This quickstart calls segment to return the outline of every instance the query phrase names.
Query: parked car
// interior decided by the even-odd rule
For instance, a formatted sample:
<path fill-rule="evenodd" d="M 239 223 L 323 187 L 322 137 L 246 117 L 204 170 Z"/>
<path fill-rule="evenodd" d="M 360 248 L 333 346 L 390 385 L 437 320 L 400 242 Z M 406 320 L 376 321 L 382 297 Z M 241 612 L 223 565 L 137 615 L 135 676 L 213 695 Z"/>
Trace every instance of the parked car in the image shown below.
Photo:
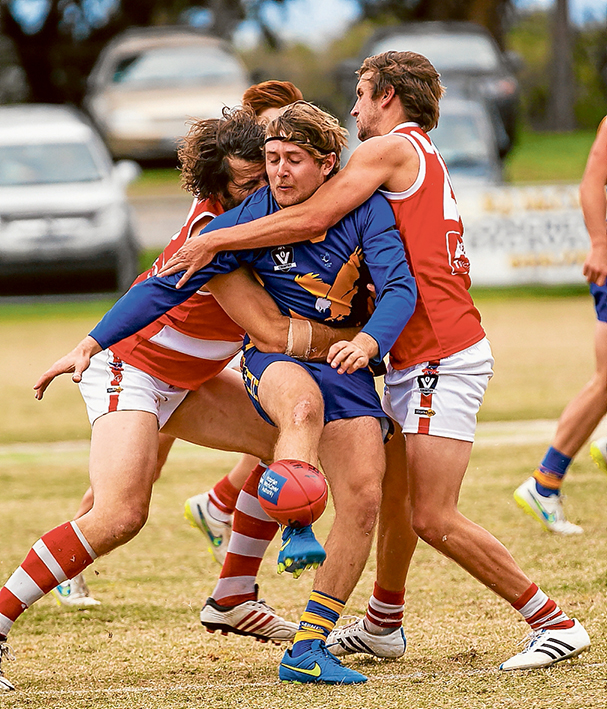
<path fill-rule="evenodd" d="M 340 69 L 344 90 L 353 97 L 354 73 L 359 67 L 365 57 L 392 50 L 416 52 L 425 56 L 430 60 L 441 75 L 441 81 L 446 86 L 448 97 L 480 98 L 486 102 L 488 110 L 493 120 L 500 153 L 503 157 L 511 147 L 515 136 L 516 118 L 519 102 L 519 84 L 515 74 L 521 60 L 513 53 L 502 53 L 491 34 L 484 28 L 471 22 L 421 22 L 383 28 L 374 34 L 364 48 L 359 60 L 347 60 Z"/>
<path fill-rule="evenodd" d="M 32 104 L 0 107 L 0 276 L 5 294 L 6 282 L 51 274 L 67 280 L 72 275 L 112 275 L 115 288 L 123 292 L 137 275 L 139 250 L 130 209 L 125 196 L 125 186 L 139 174 L 140 168 L 135 162 L 124 161 L 114 165 L 100 136 L 83 116 L 71 108 L 53 105 Z"/>
<path fill-rule="evenodd" d="M 165 27 L 130 30 L 116 37 L 102 52 L 89 77 L 85 107 L 105 138 L 114 157 L 141 160 L 175 159 L 177 142 L 187 131 L 186 121 L 191 118 L 219 118 L 223 107 L 239 104 L 244 91 L 249 85 L 249 78 L 243 64 L 224 42 L 188 28 Z"/>
<path fill-rule="evenodd" d="M 500 184 L 502 180 L 502 166 L 492 120 L 483 102 L 476 100 L 444 97 L 440 105 L 440 118 L 438 126 L 430 132 L 430 136 L 444 158 L 457 196 L 459 188 L 478 187 Z M 351 116 L 347 126 L 349 133 L 349 146 L 344 156 L 344 162 L 359 143 L 355 119 Z"/>

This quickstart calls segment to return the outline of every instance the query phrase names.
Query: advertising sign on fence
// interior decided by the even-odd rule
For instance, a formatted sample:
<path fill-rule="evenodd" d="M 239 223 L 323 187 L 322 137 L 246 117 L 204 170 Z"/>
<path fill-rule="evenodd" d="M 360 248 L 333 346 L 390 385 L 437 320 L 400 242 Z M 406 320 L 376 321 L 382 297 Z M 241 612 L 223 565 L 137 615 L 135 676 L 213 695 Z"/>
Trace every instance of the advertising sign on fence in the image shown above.
<path fill-rule="evenodd" d="M 589 248 L 589 240 L 579 203 L 578 185 L 536 185 L 532 186 L 501 186 L 482 188 L 459 189 L 457 193 L 459 210 L 464 224 L 464 236 L 466 252 L 471 262 L 471 277 L 474 285 L 558 284 L 585 283 L 581 268 Z"/>

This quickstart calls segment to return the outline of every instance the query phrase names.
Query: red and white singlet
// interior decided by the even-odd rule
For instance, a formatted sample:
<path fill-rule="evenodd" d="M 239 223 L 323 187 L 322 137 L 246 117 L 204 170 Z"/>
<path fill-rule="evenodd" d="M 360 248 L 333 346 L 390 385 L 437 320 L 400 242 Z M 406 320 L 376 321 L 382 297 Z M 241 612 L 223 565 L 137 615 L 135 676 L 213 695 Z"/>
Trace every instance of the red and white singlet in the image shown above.
<path fill-rule="evenodd" d="M 193 391 L 222 371 L 241 348 L 244 334 L 242 328 L 229 318 L 209 292 L 199 291 L 183 303 L 173 308 L 154 322 L 137 333 L 115 344 L 111 349 L 123 361 L 171 385 Z M 156 274 L 168 260 L 185 242 L 204 218 L 217 216 L 225 211 L 217 201 L 195 199 L 185 223 L 179 232 L 175 235 L 151 268 L 136 279 L 136 283 Z"/>
<path fill-rule="evenodd" d="M 462 225 L 449 176 L 444 161 L 426 133 L 415 123 L 407 122 L 396 127 L 392 132 L 401 135 L 413 145 L 419 157 L 420 163 L 419 173 L 413 185 L 404 192 L 396 193 L 380 190 L 390 203 L 394 212 L 397 227 L 400 231 L 411 272 L 415 277 L 418 293 L 415 311 L 390 352 L 390 363 L 396 369 L 403 369 L 422 362 L 438 360 L 463 350 L 479 342 L 485 335 L 480 323 L 480 316 L 468 292 L 470 285 L 470 265 L 464 249 Z"/>

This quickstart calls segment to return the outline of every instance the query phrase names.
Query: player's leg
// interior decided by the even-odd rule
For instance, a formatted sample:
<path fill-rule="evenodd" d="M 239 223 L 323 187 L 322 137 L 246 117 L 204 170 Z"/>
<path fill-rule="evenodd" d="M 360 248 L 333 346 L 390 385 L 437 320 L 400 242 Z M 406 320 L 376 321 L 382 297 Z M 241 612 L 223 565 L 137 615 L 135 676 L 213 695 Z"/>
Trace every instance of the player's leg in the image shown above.
<path fill-rule="evenodd" d="M 277 361 L 271 361 L 273 356 L 259 355 L 260 360 L 272 362 L 262 370 L 257 391 L 261 410 L 278 427 L 278 438 L 274 449 L 273 460 L 285 459 L 302 461 L 318 467 L 318 448 L 324 425 L 324 402 L 320 388 L 308 369 L 284 357 Z M 277 562 L 279 573 L 286 571 L 298 577 L 306 567 L 318 567 L 326 557 L 325 551 L 315 537 L 311 526 L 297 527 L 286 526 L 283 531 L 282 543 Z"/>
<path fill-rule="evenodd" d="M 553 442 L 532 477 L 527 479 L 513 494 L 518 505 L 540 523 L 546 531 L 567 535 L 582 533 L 582 528 L 568 521 L 565 516 L 560 492 L 571 462 L 588 439 L 607 411 L 607 322 L 597 321 L 595 331 L 595 347 L 596 369 L 591 379 L 579 393 L 570 401 L 561 414 Z M 605 467 L 605 460 L 600 452 L 600 447 L 595 445 L 592 449 L 593 458 Z"/>
<path fill-rule="evenodd" d="M 271 458 L 277 432 L 273 426 L 262 419 L 255 410 L 244 388 L 241 375 L 233 370 L 226 369 L 204 384 L 196 391 L 189 393 L 162 428 L 163 433 L 203 446 L 221 450 L 247 453 L 258 458 L 267 459 Z"/>
<path fill-rule="evenodd" d="M 140 530 L 146 520 L 154 474 L 158 443 L 158 426 L 156 416 L 150 412 L 134 411 L 114 411 L 98 418 L 93 427 L 90 458 L 90 474 L 94 497 L 94 506 L 76 521 L 65 523 L 46 533 L 34 545 L 25 559 L 0 590 L 0 648 L 5 645 L 8 633 L 16 619 L 30 606 L 62 582 L 79 574 L 99 556 L 128 541 Z M 8 682 L 4 678 L 0 683 L 0 687 Z"/>
<path fill-rule="evenodd" d="M 258 599 L 256 576 L 265 551 L 278 530 L 278 525 L 264 513 L 257 499 L 257 485 L 264 468 L 258 465 L 253 471 L 249 470 L 248 478 L 238 496 L 234 515 L 233 528 L 219 582 L 201 612 L 201 622 L 209 631 L 220 630 L 278 642 L 291 640 L 298 626 L 282 618 L 271 608 Z M 254 462 L 259 458 L 271 459 L 278 429 L 263 420 L 255 410 L 244 388 L 241 375 L 233 370 L 227 369 L 187 397 L 162 430 L 192 442 L 220 449 L 248 452 Z M 244 462 L 237 475 L 243 475 Z"/>
<path fill-rule="evenodd" d="M 578 622 L 572 620 L 527 577 L 504 546 L 487 531 L 462 515 L 457 508 L 460 487 L 469 459 L 472 443 L 418 434 L 407 434 L 407 458 L 413 508 L 412 521 L 415 532 L 425 541 L 446 556 L 452 559 L 482 583 L 507 601 L 524 616 L 533 631 L 546 631 L 532 638 L 534 644 L 502 665 L 503 670 L 548 666 L 559 660 L 575 656 L 588 647 L 590 643 L 586 632 Z"/>
<path fill-rule="evenodd" d="M 316 573 L 313 590 L 303 615 L 292 650 L 286 652 L 280 667 L 280 678 L 284 681 L 311 681 L 307 671 L 316 664 L 322 669 L 314 681 L 352 683 L 366 681 L 365 676 L 344 667 L 326 650 L 325 641 L 333 628 L 361 574 L 370 552 L 381 496 L 381 488 L 385 465 L 381 427 L 378 418 L 366 417 L 336 420 L 327 424 L 321 441 L 320 454 L 332 493 L 335 511 L 335 518 L 326 543 L 327 561 Z"/>
<path fill-rule="evenodd" d="M 396 423 L 396 432 L 385 446 L 386 468 L 382 486 L 382 493 L 377 536 L 377 574 L 372 595 L 369 600 L 365 617 L 334 629 L 329 636 L 327 643 L 332 653 L 338 657 L 366 651 L 381 657 L 396 658 L 405 654 L 406 640 L 402 626 L 404 610 L 405 586 L 411 559 L 419 539 L 411 527 L 411 507 L 407 487 L 405 439 Z"/>
<path fill-rule="evenodd" d="M 266 367 L 259 382 L 258 391 L 260 405 L 279 430 L 273 456 L 275 460 L 288 458 L 304 461 L 318 467 L 318 447 L 324 424 L 324 408 L 322 394 L 317 384 L 307 371 L 298 364 L 286 361 L 276 361 Z"/>
<path fill-rule="evenodd" d="M 59 605 L 77 609 L 82 609 L 101 604 L 91 595 L 83 573 L 78 575 L 59 584 L 52 592 Z M 154 482 L 159 478 L 163 467 L 175 439 L 165 434 L 159 433 L 158 454 Z M 93 507 L 93 492 L 90 485 L 82 499 L 74 519 L 78 519 L 88 512 Z"/>
<path fill-rule="evenodd" d="M 293 640 L 298 625 L 284 619 L 258 597 L 257 575 L 266 550 L 278 530 L 278 524 L 267 515 L 261 507 L 257 495 L 258 484 L 266 466 L 259 465 L 249 475 L 238 497 L 233 520 L 233 531 L 229 541 L 226 557 L 217 583 L 211 595 L 207 600 L 200 614 L 201 623 L 210 633 L 219 630 L 224 634 L 231 633 L 250 636 L 263 641 L 281 642 Z"/>

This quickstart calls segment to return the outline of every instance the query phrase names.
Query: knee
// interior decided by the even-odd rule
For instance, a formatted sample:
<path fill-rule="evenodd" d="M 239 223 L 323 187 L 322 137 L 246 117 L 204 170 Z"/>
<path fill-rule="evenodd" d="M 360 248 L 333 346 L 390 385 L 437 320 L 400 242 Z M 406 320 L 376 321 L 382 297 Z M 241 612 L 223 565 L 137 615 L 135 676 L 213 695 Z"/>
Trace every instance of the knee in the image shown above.
<path fill-rule="evenodd" d="M 335 500 L 336 515 L 342 514 L 355 528 L 359 529 L 366 534 L 371 534 L 375 527 L 377 521 L 381 499 L 381 489 L 376 483 L 370 483 L 365 485 L 359 485 L 350 487 L 341 501 Z"/>
<path fill-rule="evenodd" d="M 306 427 L 318 425 L 322 426 L 324 413 L 322 401 L 310 395 L 303 395 L 296 403 L 293 408 L 292 419 L 292 423 L 298 427 Z"/>
<path fill-rule="evenodd" d="M 120 515 L 116 516 L 111 527 L 111 531 L 117 546 L 126 543 L 137 535 L 141 530 L 147 521 L 149 509 L 148 504 L 137 504 L 127 505 L 122 508 Z"/>
<path fill-rule="evenodd" d="M 413 508 L 411 519 L 413 530 L 417 536 L 431 546 L 436 547 L 442 546 L 448 537 L 449 531 L 451 526 L 448 515 L 442 513 L 442 511 L 429 508 L 423 509 L 417 509 Z"/>

